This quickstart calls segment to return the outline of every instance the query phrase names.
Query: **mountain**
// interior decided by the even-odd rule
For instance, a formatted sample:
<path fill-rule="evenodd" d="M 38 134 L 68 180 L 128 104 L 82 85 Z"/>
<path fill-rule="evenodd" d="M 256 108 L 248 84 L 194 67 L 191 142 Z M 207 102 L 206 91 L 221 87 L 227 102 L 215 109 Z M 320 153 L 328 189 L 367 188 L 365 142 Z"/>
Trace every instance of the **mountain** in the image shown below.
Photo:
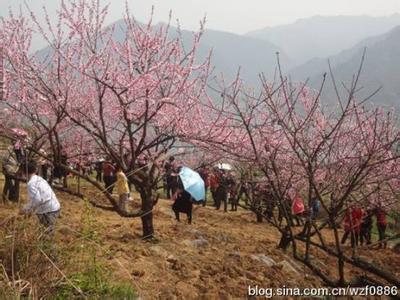
<path fill-rule="evenodd" d="M 330 60 L 333 72 L 342 97 L 346 97 L 346 92 L 341 83 L 342 81 L 349 86 L 352 80 L 353 76 L 358 70 L 364 48 L 366 49 L 366 55 L 359 83 L 359 87 L 363 87 L 361 91 L 356 96 L 361 99 L 368 96 L 379 87 L 383 87 L 381 91 L 371 99 L 371 102 L 381 106 L 400 108 L 400 26 L 399 26 L 382 35 L 368 38 L 353 47 L 334 56 L 323 59 L 314 59 L 304 64 L 289 71 L 290 76 L 293 81 L 304 81 L 309 77 L 309 85 L 317 89 L 319 88 L 322 81 L 322 76 L 326 71 L 329 75 L 328 59 Z M 332 81 L 328 77 L 322 96 L 324 100 L 329 102 L 336 98 Z"/>
<path fill-rule="evenodd" d="M 276 52 L 280 52 L 281 61 L 284 68 L 294 82 L 303 82 L 310 77 L 308 84 L 312 87 L 318 89 L 321 83 L 323 74 L 329 71 L 327 60 L 330 60 L 338 85 L 342 87 L 341 82 L 350 83 L 353 75 L 358 69 L 363 49 L 367 46 L 367 54 L 360 80 L 360 84 L 364 87 L 357 96 L 361 98 L 366 96 L 382 85 L 383 89 L 371 100 L 380 105 L 399 107 L 400 89 L 399 79 L 400 73 L 400 26 L 382 34 L 371 35 L 344 50 L 337 51 L 334 55 L 328 55 L 323 58 L 314 58 L 300 65 L 296 66 L 281 48 L 270 42 L 249 36 L 245 36 L 214 30 L 206 30 L 199 45 L 197 58 L 200 62 L 212 51 L 212 65 L 215 66 L 214 75 L 222 73 L 227 80 L 232 79 L 236 74 L 239 67 L 241 67 L 241 76 L 248 85 L 259 86 L 258 74 L 262 72 L 266 74 L 268 80 L 272 81 L 276 68 Z M 323 95 L 323 99 L 327 102 L 332 102 L 336 98 L 331 81 L 327 80 Z M 124 39 L 125 30 L 123 21 L 117 21 L 116 26 L 115 39 L 120 40 Z M 193 33 L 182 29 L 181 33 L 184 46 L 189 47 L 193 38 Z M 171 28 L 169 37 L 173 38 L 177 36 L 176 28 Z M 45 49 L 40 52 L 44 56 L 50 49 Z M 395 15 L 387 18 L 387 20 L 399 17 L 400 15 Z M 346 94 L 345 89 L 341 88 L 342 97 Z M 381 18 L 359 17 L 369 19 L 385 19 Z M 370 34 L 373 30 L 369 31 L 366 29 L 364 34 Z M 341 44 L 340 39 L 336 39 L 337 44 Z M 334 17 L 340 19 L 343 17 Z"/>
<path fill-rule="evenodd" d="M 263 72 L 270 78 L 274 75 L 276 66 L 277 58 L 276 53 L 280 52 L 281 59 L 287 64 L 291 65 L 291 59 L 285 54 L 283 50 L 271 43 L 260 39 L 238 35 L 230 33 L 212 30 L 207 30 L 204 35 L 200 43 L 200 58 L 211 49 L 213 50 L 212 57 L 212 64 L 216 69 L 216 73 L 224 73 L 224 75 L 231 78 L 235 76 L 239 67 L 241 68 L 241 77 L 247 82 L 251 84 L 258 84 L 258 74 Z"/>
<path fill-rule="evenodd" d="M 259 74 L 264 73 L 269 78 L 273 78 L 275 71 L 277 58 L 276 53 L 279 52 L 281 59 L 285 62 L 285 66 L 293 66 L 290 58 L 286 55 L 282 49 L 267 41 L 251 37 L 221 31 L 211 30 L 206 30 L 201 38 L 197 53 L 196 59 L 200 62 L 204 60 L 212 50 L 211 65 L 214 69 L 212 75 L 219 75 L 223 72 L 225 80 L 232 80 L 240 69 L 241 78 L 247 83 L 254 86 L 259 84 Z M 126 24 L 122 19 L 109 26 L 115 26 L 114 37 L 115 41 L 121 41 L 125 38 Z M 193 44 L 193 32 L 185 30 L 180 31 L 184 47 L 187 49 Z M 38 59 L 45 59 L 51 50 L 49 46 L 36 52 Z M 178 34 L 178 30 L 174 27 L 170 27 L 169 38 L 176 38 Z M 158 23 L 155 28 L 164 24 Z"/>
<path fill-rule="evenodd" d="M 299 20 L 294 23 L 286 25 L 273 27 L 269 27 L 247 33 L 246 35 L 249 36 L 266 40 L 282 48 L 288 56 L 292 58 L 295 62 L 300 65 L 313 58 L 320 57 L 327 57 L 336 54 L 345 49 L 351 48 L 364 39 L 371 36 L 380 35 L 392 29 L 400 24 L 400 14 L 395 14 L 385 17 L 355 16 L 316 16 Z"/>
<path fill-rule="evenodd" d="M 360 56 L 364 49 L 372 46 L 378 42 L 382 41 L 387 37 L 389 33 L 385 34 L 371 37 L 365 39 L 358 43 L 353 47 L 342 51 L 332 56 L 321 58 L 314 58 L 301 65 L 295 67 L 290 70 L 291 77 L 298 80 L 304 80 L 317 74 L 321 75 L 325 72 L 329 72 L 328 63 L 328 59 L 332 66 L 336 66 L 340 64 L 344 63 L 351 59 L 355 55 Z"/>
<path fill-rule="evenodd" d="M 254 85 L 259 83 L 258 74 L 262 72 L 270 78 L 274 75 L 277 61 L 276 53 L 279 52 L 281 58 L 285 63 L 285 65 L 293 66 L 291 59 L 284 53 L 284 51 L 272 43 L 261 39 L 215 30 L 206 30 L 201 38 L 198 50 L 197 57 L 198 61 L 201 61 L 208 56 L 209 52 L 212 50 L 211 64 L 215 69 L 213 74 L 216 75 L 223 73 L 226 79 L 233 79 L 237 73 L 239 66 L 241 71 L 241 77 L 248 83 Z M 193 39 L 193 32 L 181 29 L 181 36 L 183 40 L 183 45 L 188 48 L 192 45 Z M 122 40 L 124 36 L 125 26 L 124 21 L 122 20 L 115 23 L 116 27 L 115 36 L 116 40 Z M 177 28 L 171 27 L 170 32 L 171 38 L 177 37 Z M 161 26 L 161 23 L 155 26 Z"/>

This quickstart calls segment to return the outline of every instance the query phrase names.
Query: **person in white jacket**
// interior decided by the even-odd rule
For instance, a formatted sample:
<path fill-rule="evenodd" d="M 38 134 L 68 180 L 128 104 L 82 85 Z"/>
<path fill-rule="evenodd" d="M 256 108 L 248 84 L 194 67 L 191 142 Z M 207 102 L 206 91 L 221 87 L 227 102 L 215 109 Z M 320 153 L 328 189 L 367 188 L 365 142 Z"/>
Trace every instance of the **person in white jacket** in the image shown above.
<path fill-rule="evenodd" d="M 27 189 L 29 201 L 26 205 L 21 208 L 20 213 L 26 215 L 36 214 L 39 220 L 40 224 L 44 226 L 45 230 L 45 235 L 52 240 L 55 232 L 56 221 L 59 216 L 61 206 L 56 196 L 48 182 L 41 177 L 37 175 L 37 164 L 33 161 L 31 161 L 26 164 L 23 164 L 20 169 L 20 174 L 27 174 Z"/>

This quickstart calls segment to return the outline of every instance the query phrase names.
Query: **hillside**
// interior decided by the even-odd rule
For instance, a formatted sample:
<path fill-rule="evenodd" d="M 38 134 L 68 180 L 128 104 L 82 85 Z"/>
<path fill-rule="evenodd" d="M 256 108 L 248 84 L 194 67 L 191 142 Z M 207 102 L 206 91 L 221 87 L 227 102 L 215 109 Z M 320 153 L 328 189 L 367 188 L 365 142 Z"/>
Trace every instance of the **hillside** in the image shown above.
<path fill-rule="evenodd" d="M 396 26 L 400 25 L 400 14 L 393 14 L 392 16 L 384 17 L 354 16 L 316 16 L 309 18 L 301 19 L 291 24 L 266 28 L 250 32 L 246 35 L 266 40 L 275 44 L 282 48 L 297 64 L 301 64 L 313 58 L 321 58 L 334 55 L 344 50 L 352 47 L 362 40 L 371 36 L 383 34 Z"/>
<path fill-rule="evenodd" d="M 115 213 L 94 209 L 91 213 L 93 220 L 92 228 L 97 234 L 96 245 L 100 245 L 96 253 L 96 260 L 106 269 L 111 270 L 111 278 L 113 282 L 122 282 L 132 285 L 139 295 L 147 299 L 172 299 L 175 294 L 180 299 L 228 299 L 232 297 L 244 298 L 248 285 L 285 286 L 319 286 L 320 282 L 315 276 L 302 276 L 303 268 L 294 269 L 285 267 L 285 263 L 269 267 L 257 260 L 266 255 L 278 262 L 286 262 L 297 266 L 288 256 L 275 249 L 276 244 L 274 240 L 276 233 L 273 229 L 262 224 L 256 224 L 254 219 L 246 210 L 228 214 L 209 208 L 196 208 L 194 212 L 194 220 L 191 226 L 184 221 L 177 223 L 174 219 L 169 201 L 164 200 L 157 205 L 155 213 L 155 226 L 159 242 L 155 243 L 144 242 L 140 238 L 141 228 L 140 219 L 122 219 Z M 85 228 L 85 206 L 83 202 L 66 195 L 60 195 L 63 207 L 62 216 L 58 224 L 57 240 L 63 257 L 59 266 L 64 273 L 71 274 L 82 270 L 82 263 L 69 264 L 64 258 L 71 257 L 80 258 L 79 245 L 84 244 L 81 239 Z M 2 220 L 14 212 L 15 208 L 1 206 L 0 212 Z M 4 260 L 5 243 L 1 242 L 0 259 Z M 31 218 L 27 224 L 32 227 L 37 226 L 35 218 Z M 61 275 L 54 271 L 55 279 L 50 281 L 55 284 Z M 254 231 L 259 232 L 255 237 Z M 4 241 L 4 236 L 0 239 Z"/>
<path fill-rule="evenodd" d="M 15 223 L 6 220 L 17 211 L 15 206 L 0 205 L 1 231 L 0 258 L 7 271 L 10 266 L 10 251 L 13 247 L 19 250 L 14 254 L 19 262 L 15 267 L 21 279 L 43 288 L 37 291 L 38 295 L 56 295 L 73 283 L 80 286 L 85 283 L 81 274 L 95 263 L 97 273 L 106 272 L 108 281 L 132 287 L 142 299 L 188 299 L 245 299 L 248 286 L 277 287 L 320 287 L 323 283 L 307 269 L 294 261 L 290 256 L 290 250 L 286 253 L 276 249 L 279 236 L 276 230 L 264 223 L 258 225 L 253 214 L 244 210 L 226 213 L 211 208 L 195 207 L 193 225 L 187 225 L 185 221 L 178 223 L 173 218 L 170 201 L 161 200 L 155 209 L 155 225 L 158 241 L 148 242 L 140 240 L 141 228 L 140 219 L 122 219 L 116 213 L 88 207 L 82 200 L 58 192 L 63 208 L 56 235 L 59 249 L 59 260 L 53 265 L 38 253 L 34 236 L 37 224 L 35 217 L 28 220 L 18 219 Z M 393 271 L 400 275 L 399 266 L 391 249 L 379 251 L 363 249 L 360 254 L 376 262 L 391 266 Z M 322 255 L 317 251 L 313 251 L 313 260 L 318 264 L 332 264 L 334 270 L 336 261 Z M 31 253 L 26 262 L 20 260 L 26 252 Z M 347 269 L 348 275 L 357 275 L 359 271 Z M 327 240 L 334 238 L 326 231 Z M 85 191 L 93 197 L 99 197 L 89 191 Z M 81 278 L 79 282 L 73 278 Z"/>
<path fill-rule="evenodd" d="M 346 91 L 341 86 L 341 81 L 349 85 L 353 76 L 358 70 L 364 48 L 367 49 L 365 61 L 360 79 L 360 87 L 364 88 L 356 95 L 361 99 L 368 96 L 382 85 L 382 90 L 374 97 L 370 101 L 375 104 L 381 106 L 399 108 L 400 90 L 399 84 L 400 72 L 400 58 L 398 54 L 400 50 L 400 26 L 383 35 L 368 38 L 354 47 L 329 58 L 313 60 L 299 67 L 293 69 L 288 72 L 294 81 L 304 81 L 310 77 L 309 85 L 318 89 L 322 80 L 322 76 L 325 72 L 329 73 L 328 60 L 330 60 L 335 77 L 340 88 L 340 93 L 342 97 L 346 97 Z M 336 98 L 331 80 L 329 78 L 323 93 L 323 99 L 327 102 L 331 102 Z"/>

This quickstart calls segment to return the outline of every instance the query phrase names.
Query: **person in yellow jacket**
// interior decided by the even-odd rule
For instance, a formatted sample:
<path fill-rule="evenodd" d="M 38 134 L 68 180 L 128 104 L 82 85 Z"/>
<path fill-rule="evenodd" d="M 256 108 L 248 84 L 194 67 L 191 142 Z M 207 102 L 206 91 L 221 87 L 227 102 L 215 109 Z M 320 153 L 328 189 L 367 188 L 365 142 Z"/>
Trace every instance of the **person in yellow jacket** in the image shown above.
<path fill-rule="evenodd" d="M 130 199 L 130 192 L 128 182 L 128 180 L 126 176 L 122 170 L 118 165 L 116 168 L 116 173 L 117 179 L 116 184 L 117 192 L 119 196 L 119 201 L 120 209 L 122 210 L 126 210 L 126 203 L 131 200 Z"/>

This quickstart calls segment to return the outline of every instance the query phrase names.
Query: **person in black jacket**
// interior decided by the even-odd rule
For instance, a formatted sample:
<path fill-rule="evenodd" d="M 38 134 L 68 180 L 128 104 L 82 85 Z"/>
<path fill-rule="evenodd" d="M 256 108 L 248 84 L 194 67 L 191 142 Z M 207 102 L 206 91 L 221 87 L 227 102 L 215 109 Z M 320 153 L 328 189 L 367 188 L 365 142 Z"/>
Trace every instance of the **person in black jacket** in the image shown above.
<path fill-rule="evenodd" d="M 96 179 L 97 182 L 102 182 L 103 180 L 103 162 L 99 160 L 95 162 Z"/>
<path fill-rule="evenodd" d="M 367 245 L 371 244 L 371 234 L 372 226 L 373 220 L 372 222 L 373 211 L 369 209 L 364 213 L 361 225 L 360 240 L 361 245 L 363 245 L 365 239 Z"/>
<path fill-rule="evenodd" d="M 2 169 L 5 179 L 2 196 L 4 204 L 9 200 L 13 202 L 18 202 L 19 198 L 19 181 L 15 177 L 19 167 L 20 160 L 18 160 L 18 156 L 16 151 L 12 147 L 8 147 L 6 155 L 2 158 Z"/>
<path fill-rule="evenodd" d="M 164 166 L 165 174 L 166 186 L 167 198 L 170 199 L 175 193 L 176 192 L 178 183 L 176 173 L 178 173 L 177 171 L 177 167 L 175 161 L 175 157 L 171 156 L 165 164 Z"/>
<path fill-rule="evenodd" d="M 68 170 L 64 167 L 68 165 L 68 158 L 65 151 L 60 147 L 59 153 L 56 155 L 52 177 L 50 180 L 50 183 L 53 183 L 53 180 L 56 179 L 62 181 L 63 187 L 67 188 L 68 184 L 67 183 Z"/>
<path fill-rule="evenodd" d="M 216 191 L 216 210 L 219 210 L 222 203 L 223 201 L 224 207 L 224 212 L 227 212 L 227 208 L 229 192 L 231 187 L 235 184 L 233 177 L 228 173 L 224 170 L 220 170 L 219 173 L 219 184 Z"/>
<path fill-rule="evenodd" d="M 193 204 L 191 195 L 187 192 L 185 191 L 182 183 L 180 179 L 178 181 L 178 186 L 176 191 L 172 198 L 175 199 L 173 206 L 172 207 L 172 208 L 175 214 L 177 222 L 181 220 L 179 214 L 182 213 L 186 213 L 188 218 L 188 223 L 191 224 L 192 220 L 192 212 Z"/>

